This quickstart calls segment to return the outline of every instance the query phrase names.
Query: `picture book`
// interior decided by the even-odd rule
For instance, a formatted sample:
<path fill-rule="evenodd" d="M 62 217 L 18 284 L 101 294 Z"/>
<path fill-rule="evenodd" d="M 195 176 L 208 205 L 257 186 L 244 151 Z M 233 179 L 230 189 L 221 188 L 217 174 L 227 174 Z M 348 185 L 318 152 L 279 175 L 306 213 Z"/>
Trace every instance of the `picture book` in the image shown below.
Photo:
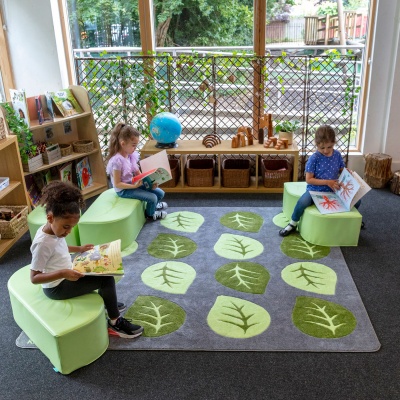
<path fill-rule="evenodd" d="M 57 108 L 63 117 L 71 116 L 74 115 L 79 114 L 83 112 L 83 110 L 74 96 L 70 89 L 64 89 L 59 91 L 53 92 L 51 94 L 52 99 Z"/>
<path fill-rule="evenodd" d="M 35 96 L 35 100 L 37 113 L 38 121 L 40 125 L 43 124 L 44 120 L 44 117 L 42 104 L 40 96 Z"/>
<path fill-rule="evenodd" d="M 133 183 L 141 179 L 142 179 L 144 185 L 149 188 L 155 183 L 161 184 L 168 181 L 172 179 L 172 176 L 167 154 L 166 149 L 159 152 L 140 161 L 140 165 L 142 173 L 133 177 L 132 181 Z"/>
<path fill-rule="evenodd" d="M 67 162 L 69 163 L 62 164 L 62 165 L 58 167 L 59 175 L 59 179 L 64 182 L 72 182 L 72 162 Z"/>
<path fill-rule="evenodd" d="M 80 189 L 82 190 L 86 188 L 87 187 L 92 185 L 93 181 L 91 170 L 88 157 L 84 157 L 81 161 L 77 162 L 75 168 L 77 180 L 77 184 Z"/>
<path fill-rule="evenodd" d="M 27 190 L 31 205 L 35 208 L 39 203 L 41 196 L 41 192 L 36 183 L 35 179 L 33 175 L 26 175 L 25 178 L 25 182 Z"/>
<path fill-rule="evenodd" d="M 2 140 L 6 138 L 7 135 L 8 137 L 9 131 L 7 121 L 5 117 L 5 113 L 4 113 L 2 108 L 0 105 L 0 140 Z"/>
<path fill-rule="evenodd" d="M 29 127 L 30 125 L 30 120 L 29 116 L 28 105 L 25 90 L 23 89 L 19 90 L 15 89 L 10 89 L 10 91 L 12 106 L 17 116 L 19 116 L 24 119 L 24 120 Z"/>
<path fill-rule="evenodd" d="M 50 92 L 47 92 L 43 95 L 41 95 L 42 104 L 44 117 L 45 121 L 54 121 L 54 113 L 51 94 Z"/>
<path fill-rule="evenodd" d="M 350 211 L 357 202 L 371 189 L 367 183 L 355 172 L 350 173 L 346 168 L 344 168 L 338 180 L 340 187 L 339 189 L 333 192 L 323 192 L 309 191 L 315 204 L 319 211 L 323 214 L 346 212 Z"/>
<path fill-rule="evenodd" d="M 122 263 L 121 248 L 121 240 L 119 239 L 108 243 L 100 245 L 96 245 L 90 250 L 76 255 L 73 261 L 73 269 L 86 275 L 109 275 L 120 276 L 124 275 L 124 271 Z"/>

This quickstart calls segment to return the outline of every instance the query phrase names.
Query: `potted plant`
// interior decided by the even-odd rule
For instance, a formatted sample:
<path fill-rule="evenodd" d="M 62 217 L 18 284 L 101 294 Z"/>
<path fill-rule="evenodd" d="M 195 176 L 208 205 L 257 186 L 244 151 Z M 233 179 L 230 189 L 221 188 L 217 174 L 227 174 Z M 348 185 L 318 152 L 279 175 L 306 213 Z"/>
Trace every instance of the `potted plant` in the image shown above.
<path fill-rule="evenodd" d="M 33 141 L 33 135 L 24 119 L 15 113 L 14 109 L 7 103 L 3 103 L 2 106 L 6 112 L 5 117 L 11 132 L 17 136 L 21 160 L 25 172 L 30 172 L 43 165 L 43 158 L 36 145 Z"/>
<path fill-rule="evenodd" d="M 288 139 L 288 145 L 292 144 L 293 140 L 293 133 L 301 126 L 300 122 L 296 120 L 292 121 L 286 120 L 281 120 L 276 122 L 275 128 L 276 134 L 277 132 L 279 136 L 279 140 L 283 138 Z"/>

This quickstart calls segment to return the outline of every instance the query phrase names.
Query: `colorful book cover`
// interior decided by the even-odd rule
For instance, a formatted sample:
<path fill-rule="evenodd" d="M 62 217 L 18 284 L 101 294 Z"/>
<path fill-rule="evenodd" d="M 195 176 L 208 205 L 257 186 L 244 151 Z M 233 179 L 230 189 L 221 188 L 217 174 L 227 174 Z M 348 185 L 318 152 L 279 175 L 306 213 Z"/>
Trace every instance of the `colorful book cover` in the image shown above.
<path fill-rule="evenodd" d="M 72 162 L 69 162 L 64 164 L 59 167 L 59 179 L 64 182 L 71 182 L 72 184 Z"/>
<path fill-rule="evenodd" d="M 319 211 L 323 214 L 330 214 L 350 211 L 357 202 L 362 197 L 371 189 L 367 183 L 355 172 L 350 173 L 346 168 L 344 168 L 338 180 L 340 188 L 334 192 L 325 192 L 309 191 L 315 204 Z"/>
<path fill-rule="evenodd" d="M 64 89 L 59 91 L 53 92 L 51 94 L 52 99 L 57 108 L 60 112 L 63 117 L 71 116 L 74 115 L 79 114 L 83 112 L 83 110 L 74 96 L 70 89 Z"/>
<path fill-rule="evenodd" d="M 36 183 L 35 179 L 33 175 L 26 175 L 25 178 L 25 182 L 28 195 L 32 206 L 35 207 L 39 204 L 41 196 L 41 192 Z"/>
<path fill-rule="evenodd" d="M 93 249 L 79 254 L 73 259 L 73 269 L 86 275 L 109 275 L 120 276 L 124 275 L 121 252 L 121 240 L 119 239 L 108 243 L 100 245 L 95 245 Z"/>
<path fill-rule="evenodd" d="M 44 115 L 45 121 L 54 121 L 54 112 L 53 107 L 51 94 L 50 92 L 46 92 L 45 94 L 41 96 L 42 100 L 42 104 L 44 111 Z"/>
<path fill-rule="evenodd" d="M 37 111 L 38 121 L 40 125 L 43 124 L 44 120 L 43 109 L 41 100 L 40 96 L 35 96 L 36 109 Z"/>
<path fill-rule="evenodd" d="M 145 186 L 150 190 L 154 183 L 162 184 L 172 179 L 172 175 L 168 158 L 166 150 L 163 150 L 153 155 L 148 157 L 147 157 L 140 161 L 140 165 L 142 173 L 133 177 L 132 181 L 133 183 L 140 179 L 142 179 Z"/>
<path fill-rule="evenodd" d="M 88 157 L 85 157 L 80 161 L 76 163 L 76 168 L 75 166 L 76 171 L 77 183 L 78 187 L 82 190 L 86 188 L 87 187 L 92 185 L 93 181 L 91 170 Z"/>
<path fill-rule="evenodd" d="M 17 116 L 21 117 L 25 121 L 28 126 L 30 126 L 30 121 L 28 109 L 28 105 L 25 90 L 23 89 L 19 90 L 15 89 L 10 89 L 11 100 L 13 108 Z"/>

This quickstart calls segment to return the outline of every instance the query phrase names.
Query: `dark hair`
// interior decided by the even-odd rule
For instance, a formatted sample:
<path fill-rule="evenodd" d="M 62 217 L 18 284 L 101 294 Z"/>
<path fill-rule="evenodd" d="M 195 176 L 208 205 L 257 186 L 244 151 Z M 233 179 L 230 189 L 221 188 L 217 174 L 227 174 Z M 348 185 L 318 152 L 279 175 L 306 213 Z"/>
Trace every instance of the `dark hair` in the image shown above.
<path fill-rule="evenodd" d="M 315 142 L 317 146 L 321 143 L 335 143 L 336 141 L 335 132 L 333 128 L 331 126 L 327 125 L 321 125 L 317 130 L 315 134 Z"/>
<path fill-rule="evenodd" d="M 63 217 L 69 214 L 80 214 L 81 209 L 83 209 L 85 204 L 81 191 L 75 186 L 67 182 L 57 181 L 53 181 L 43 188 L 40 204 L 44 206 L 47 213 L 52 212 L 54 217 Z"/>
<path fill-rule="evenodd" d="M 129 125 L 123 124 L 125 123 L 119 122 L 114 128 L 111 132 L 110 137 L 109 151 L 107 157 L 107 161 L 113 156 L 120 151 L 121 146 L 120 145 L 120 141 L 127 141 L 132 139 L 135 137 L 140 137 L 139 131 Z"/>

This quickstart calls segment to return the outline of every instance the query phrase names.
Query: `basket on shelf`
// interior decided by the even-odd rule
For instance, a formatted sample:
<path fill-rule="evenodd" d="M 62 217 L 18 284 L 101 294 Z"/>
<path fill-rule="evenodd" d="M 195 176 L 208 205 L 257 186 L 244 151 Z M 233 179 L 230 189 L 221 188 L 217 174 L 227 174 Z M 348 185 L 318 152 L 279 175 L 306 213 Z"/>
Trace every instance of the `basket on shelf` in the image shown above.
<path fill-rule="evenodd" d="M 56 161 L 61 158 L 61 153 L 60 149 L 59 144 L 55 144 L 48 147 L 46 147 L 46 149 L 43 153 L 43 162 L 46 164 L 50 164 Z"/>
<path fill-rule="evenodd" d="M 169 163 L 171 171 L 172 179 L 160 185 L 158 185 L 162 188 L 171 188 L 177 186 L 180 176 L 180 160 L 178 159 L 169 159 Z"/>
<path fill-rule="evenodd" d="M 72 154 L 72 145 L 70 144 L 59 144 L 60 149 L 61 153 L 61 157 L 65 157 Z"/>
<path fill-rule="evenodd" d="M 39 168 L 43 166 L 43 154 L 41 153 L 36 156 L 29 159 L 27 163 L 22 163 L 24 173 L 25 172 L 33 172 Z"/>
<path fill-rule="evenodd" d="M 89 140 L 78 140 L 80 141 L 75 141 L 72 143 L 74 152 L 79 153 L 85 153 L 89 152 L 93 150 L 93 141 Z"/>
<path fill-rule="evenodd" d="M 291 180 L 292 170 L 293 168 L 291 163 L 286 160 L 282 159 L 261 159 L 261 166 L 263 182 L 264 186 L 268 188 L 283 188 L 285 182 L 289 182 Z"/>
<path fill-rule="evenodd" d="M 0 234 L 3 239 L 12 239 L 16 237 L 20 231 L 28 227 L 27 220 L 28 210 L 28 206 L 15 206 L 3 205 L 0 207 L 10 209 L 14 213 L 14 217 L 10 221 L 0 220 Z"/>
<path fill-rule="evenodd" d="M 214 160 L 209 158 L 205 158 L 203 159 L 188 159 L 186 162 L 186 168 L 185 166 L 186 174 L 186 181 L 188 186 L 197 187 L 208 187 L 214 185 Z"/>
<path fill-rule="evenodd" d="M 246 159 L 241 159 L 229 158 L 223 160 L 222 165 L 222 186 L 236 188 L 249 187 L 250 183 L 250 160 Z"/>

